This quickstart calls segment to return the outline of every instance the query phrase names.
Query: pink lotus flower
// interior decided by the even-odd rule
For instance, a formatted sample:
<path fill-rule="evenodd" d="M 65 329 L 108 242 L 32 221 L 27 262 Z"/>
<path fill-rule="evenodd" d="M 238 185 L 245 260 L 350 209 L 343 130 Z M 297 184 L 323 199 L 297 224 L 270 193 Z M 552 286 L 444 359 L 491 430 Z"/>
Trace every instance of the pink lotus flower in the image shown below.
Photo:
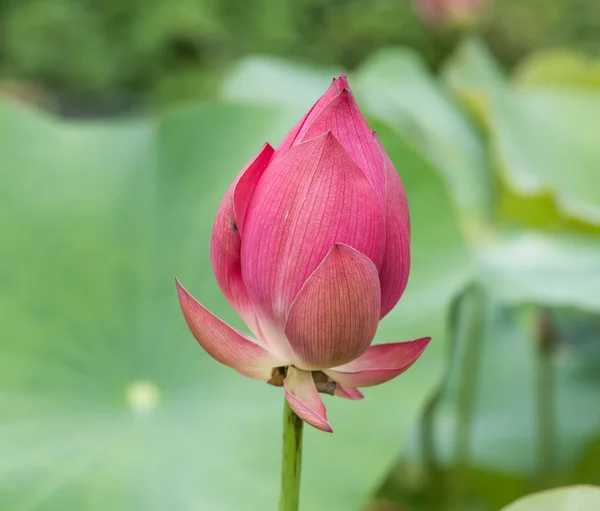
<path fill-rule="evenodd" d="M 289 133 L 275 151 L 268 143 L 243 169 L 227 191 L 216 216 L 211 241 L 211 258 L 215 276 L 226 298 L 255 335 L 255 340 L 227 325 L 199 303 L 177 282 L 180 303 L 188 326 L 199 343 L 213 358 L 246 376 L 284 387 L 286 398 L 297 415 L 316 428 L 332 432 L 319 391 L 354 400 L 364 397 L 358 388 L 377 385 L 394 378 L 411 366 L 427 346 L 429 338 L 399 343 L 371 346 L 379 321 L 396 305 L 407 284 L 410 262 L 410 227 L 407 201 L 401 180 L 374 132 L 370 130 L 348 86 L 347 79 L 341 75 Z"/>
<path fill-rule="evenodd" d="M 474 24 L 478 19 L 484 4 L 486 0 L 416 0 L 417 9 L 424 20 L 431 25 L 438 28 L 447 27 L 465 27 Z"/>

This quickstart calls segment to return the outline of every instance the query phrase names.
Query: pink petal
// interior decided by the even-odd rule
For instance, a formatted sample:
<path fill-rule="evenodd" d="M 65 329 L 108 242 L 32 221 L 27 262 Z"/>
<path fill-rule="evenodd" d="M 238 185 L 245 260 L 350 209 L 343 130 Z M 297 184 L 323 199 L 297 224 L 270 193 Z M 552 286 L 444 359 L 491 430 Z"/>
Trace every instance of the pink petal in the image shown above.
<path fill-rule="evenodd" d="M 351 387 L 344 387 L 341 383 L 336 383 L 336 388 L 333 395 L 343 398 L 353 400 L 360 400 L 364 398 L 364 395 L 357 388 Z"/>
<path fill-rule="evenodd" d="M 271 159 L 274 153 L 273 149 L 267 142 L 259 154 L 242 171 L 234 183 L 233 201 L 235 213 L 235 218 L 240 235 L 242 235 L 246 211 L 259 180 Z"/>
<path fill-rule="evenodd" d="M 279 153 L 301 142 L 304 134 L 310 126 L 312 122 L 323 110 L 328 104 L 343 88 L 348 86 L 347 78 L 343 75 L 338 78 L 333 80 L 331 85 L 327 90 L 303 117 L 286 136 L 275 150 Z"/>
<path fill-rule="evenodd" d="M 295 146 L 277 157 L 268 167 L 259 182 L 246 215 L 241 251 L 243 280 L 254 305 L 266 322 L 282 333 L 290 306 L 305 282 L 336 243 L 345 243 L 368 257 L 377 265 L 381 264 L 384 247 L 384 220 L 382 211 L 372 187 L 363 174 L 330 132 L 320 137 Z"/>
<path fill-rule="evenodd" d="M 288 369 L 287 376 L 284 381 L 284 387 L 286 398 L 292 409 L 301 419 L 317 429 L 327 432 L 333 431 L 327 420 L 326 409 L 320 397 L 312 376 L 312 373 L 300 370 L 291 365 Z"/>
<path fill-rule="evenodd" d="M 387 180 L 386 236 L 386 247 L 384 261 L 380 271 L 382 302 L 381 319 L 395 306 L 403 293 L 408 281 L 410 266 L 410 221 L 408 204 L 405 191 L 399 176 L 392 162 L 375 133 L 373 135 L 379 147 L 384 160 Z"/>
<path fill-rule="evenodd" d="M 338 89 L 338 92 L 340 92 L 344 89 L 350 89 L 347 77 L 345 75 L 341 74 L 337 79 L 333 79 L 336 84 Z"/>
<path fill-rule="evenodd" d="M 299 361 L 295 364 L 301 368 L 315 370 L 332 367 L 349 362 L 364 353 L 373 340 L 379 320 L 380 308 L 380 288 L 377 268 L 370 259 L 354 249 L 344 244 L 335 244 L 304 285 L 291 306 L 285 327 L 285 332 L 291 346 Z"/>
<path fill-rule="evenodd" d="M 361 357 L 345 365 L 324 371 L 331 379 L 345 386 L 356 387 L 366 387 L 380 384 L 390 380 L 404 372 L 417 360 L 429 343 L 431 338 L 427 337 L 411 341 L 371 346 Z"/>
<path fill-rule="evenodd" d="M 272 354 L 240 332 L 231 327 L 214 315 L 204 307 L 187 292 L 176 279 L 179 301 L 187 324 L 196 339 L 209 355 L 219 362 L 235 370 L 248 377 L 265 381 L 270 379 L 272 369 L 283 365 Z"/>
<path fill-rule="evenodd" d="M 348 89 L 344 88 L 327 106 L 313 122 L 303 135 L 303 141 L 320 135 L 330 130 L 336 136 L 345 149 L 364 173 L 375 190 L 382 206 L 386 204 L 386 178 L 383 159 L 376 142 L 373 138 L 372 133 L 352 94 Z"/>
<path fill-rule="evenodd" d="M 259 336 L 259 329 L 245 285 L 242 278 L 240 253 L 241 243 L 241 230 L 247 208 L 257 183 L 273 154 L 273 148 L 266 143 L 261 151 L 238 175 L 227 191 L 218 210 L 213 227 L 211 241 L 211 260 L 216 279 L 223 293 L 231 305 L 245 322 L 255 335 Z"/>

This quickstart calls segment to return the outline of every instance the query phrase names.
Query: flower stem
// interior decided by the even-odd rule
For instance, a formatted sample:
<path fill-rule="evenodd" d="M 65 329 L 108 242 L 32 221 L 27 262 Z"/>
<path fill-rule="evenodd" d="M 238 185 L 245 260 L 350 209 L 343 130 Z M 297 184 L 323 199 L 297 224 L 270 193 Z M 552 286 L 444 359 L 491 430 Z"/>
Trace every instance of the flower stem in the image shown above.
<path fill-rule="evenodd" d="M 303 421 L 293 412 L 286 399 L 284 404 L 283 425 L 283 445 L 280 500 L 279 507 L 279 511 L 297 511 L 299 508 L 299 497 L 301 468 Z"/>
<path fill-rule="evenodd" d="M 452 509 L 464 509 L 464 500 L 467 496 L 469 491 L 469 475 L 472 432 L 475 415 L 476 396 L 478 388 L 480 357 L 484 332 L 484 319 L 486 312 L 486 297 L 482 288 L 477 285 L 473 285 L 466 289 L 459 304 L 458 317 L 453 333 L 456 337 L 457 349 L 457 355 L 459 362 L 457 413 L 453 444 L 453 468 L 450 477 L 450 500 L 453 505 Z"/>
<path fill-rule="evenodd" d="M 556 422 L 554 359 L 554 354 L 556 342 L 556 334 L 550 313 L 545 309 L 538 313 L 537 373 L 537 380 L 536 384 L 537 390 L 537 420 L 539 443 L 539 473 L 543 487 L 553 484 L 553 478 L 556 473 L 556 445 L 557 441 Z"/>

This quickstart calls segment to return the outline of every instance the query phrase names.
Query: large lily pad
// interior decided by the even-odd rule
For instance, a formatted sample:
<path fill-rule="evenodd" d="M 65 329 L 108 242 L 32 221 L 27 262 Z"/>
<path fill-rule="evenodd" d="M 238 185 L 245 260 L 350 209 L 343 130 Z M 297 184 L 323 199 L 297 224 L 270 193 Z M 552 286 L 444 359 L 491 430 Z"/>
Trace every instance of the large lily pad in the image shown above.
<path fill-rule="evenodd" d="M 0 106 L 0 307 L 0 508 L 13 510 L 120 509 L 136 511 L 275 509 L 278 495 L 282 390 L 245 378 L 213 361 L 195 344 L 179 312 L 172 278 L 176 275 L 209 308 L 236 326 L 242 326 L 223 298 L 212 275 L 208 258 L 209 232 L 219 200 L 238 170 L 267 139 L 274 143 L 296 119 L 283 110 L 221 104 L 188 108 L 155 118 L 106 123 L 67 123 L 7 103 Z M 465 277 L 465 254 L 443 186 L 430 166 L 400 140 L 383 132 L 384 143 L 394 141 L 391 153 L 406 183 L 414 221 L 413 274 L 404 300 L 383 322 L 378 339 L 393 341 L 431 334 L 435 339 L 423 359 L 397 381 L 367 391 L 364 402 L 327 399 L 334 435 L 307 430 L 302 503 L 305 509 L 357 510 L 391 464 L 441 373 L 445 306 Z"/>

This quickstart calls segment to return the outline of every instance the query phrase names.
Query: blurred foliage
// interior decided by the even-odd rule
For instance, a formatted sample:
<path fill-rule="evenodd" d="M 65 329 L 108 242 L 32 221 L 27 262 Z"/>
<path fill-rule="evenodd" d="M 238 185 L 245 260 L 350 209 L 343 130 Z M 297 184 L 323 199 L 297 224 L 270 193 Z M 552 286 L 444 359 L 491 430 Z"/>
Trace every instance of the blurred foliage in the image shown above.
<path fill-rule="evenodd" d="M 323 65 L 340 65 L 351 70 L 379 47 L 399 44 L 417 49 L 429 66 L 437 67 L 452 50 L 457 34 L 435 34 L 419 20 L 411 0 L 259 0 L 248 2 L 237 0 L 180 0 L 173 2 L 158 0 L 94 0 L 83 2 L 72 0 L 0 0 L 0 76 L 29 80 L 70 95 L 92 93 L 136 95 L 149 93 L 159 99 L 212 95 L 216 90 L 220 74 L 238 57 L 251 53 L 265 53 Z M 568 45 L 592 54 L 600 52 L 600 38 L 597 28 L 600 17 L 600 5 L 592 0 L 498 0 L 490 2 L 480 30 L 504 66 L 511 66 L 532 49 Z"/>
<path fill-rule="evenodd" d="M 126 120 L 68 122 L 6 100 L 0 108 L 0 237 L 0 329 L 0 508 L 14 510 L 232 510 L 273 508 L 277 493 L 281 393 L 218 365 L 194 345 L 178 312 L 172 279 L 175 274 L 215 313 L 241 327 L 220 293 L 208 264 L 208 240 L 214 213 L 224 191 L 241 166 L 266 139 L 274 144 L 325 88 L 339 67 L 348 67 L 360 105 L 400 171 L 411 204 L 413 265 L 406 296 L 381 324 L 377 340 L 388 341 L 431 335 L 435 340 L 418 363 L 400 379 L 367 391 L 364 402 L 327 401 L 335 436 L 308 430 L 302 502 L 306 509 L 356 511 L 375 495 L 374 509 L 422 511 L 496 511 L 522 495 L 562 484 L 600 484 L 600 320 L 600 206 L 598 193 L 600 93 L 597 65 L 575 50 L 543 51 L 521 62 L 513 75 L 504 71 L 532 47 L 576 42 L 579 49 L 594 52 L 597 41 L 589 23 L 598 14 L 592 2 L 498 1 L 482 29 L 493 50 L 473 37 L 454 46 L 456 35 L 432 35 L 417 22 L 408 1 L 213 2 L 140 0 L 128 3 L 0 1 L 3 72 L 71 91 L 148 91 L 163 98 L 204 93 L 217 100 Z M 256 55 L 238 59 L 246 53 L 272 53 L 320 63 L 320 67 Z M 392 42 L 406 45 L 373 51 Z M 36 93 L 20 90 L 24 102 Z M 565 492 L 551 495 L 553 505 Z"/>

